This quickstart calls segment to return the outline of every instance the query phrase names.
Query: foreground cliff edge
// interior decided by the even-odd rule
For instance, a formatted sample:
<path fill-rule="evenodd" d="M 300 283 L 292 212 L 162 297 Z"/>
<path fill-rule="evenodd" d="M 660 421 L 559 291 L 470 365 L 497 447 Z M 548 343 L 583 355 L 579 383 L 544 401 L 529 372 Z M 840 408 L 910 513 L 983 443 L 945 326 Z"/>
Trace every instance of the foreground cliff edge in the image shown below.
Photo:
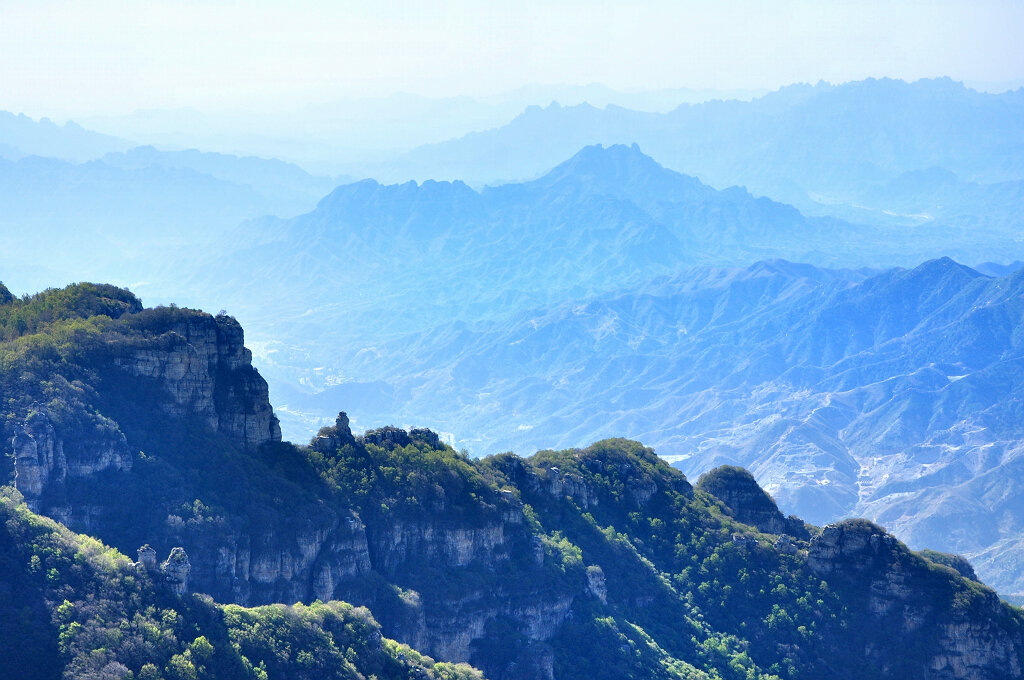
<path fill-rule="evenodd" d="M 782 514 L 749 474 L 738 468 L 716 468 L 694 486 L 640 443 L 613 438 L 584 448 L 472 460 L 442 444 L 431 431 L 383 428 L 355 437 L 344 415 L 305 447 L 282 442 L 265 383 L 252 366 L 238 323 L 228 317 L 175 308 L 144 309 L 130 291 L 84 283 L 18 300 L 0 286 L 0 413 L 7 456 L 2 459 L 4 570 L 4 655 L 23 675 L 76 677 L 341 677 L 455 677 L 475 671 L 435 664 L 380 640 L 377 630 L 439 660 L 471 663 L 492 678 L 817 678 L 1020 678 L 1024 661 L 1024 616 L 975 579 L 968 563 L 951 555 L 912 552 L 869 521 L 851 520 L 819 529 Z M 74 536 L 39 513 L 133 555 L 141 545 L 138 565 L 84 537 Z M 248 633 L 263 616 L 284 631 L 256 644 Z M 194 593 L 245 606 L 305 602 L 310 606 L 248 610 L 216 604 Z M 233 675 L 216 666 L 230 655 Z"/>

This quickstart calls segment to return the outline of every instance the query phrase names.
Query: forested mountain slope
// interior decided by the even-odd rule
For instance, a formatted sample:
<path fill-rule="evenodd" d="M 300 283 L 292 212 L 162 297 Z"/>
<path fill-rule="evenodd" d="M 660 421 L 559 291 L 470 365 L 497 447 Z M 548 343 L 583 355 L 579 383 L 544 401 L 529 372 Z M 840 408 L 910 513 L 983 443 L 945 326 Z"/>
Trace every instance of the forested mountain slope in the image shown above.
<path fill-rule="evenodd" d="M 5 295 L 0 307 L 0 379 L 4 384 L 5 481 L 17 488 L 3 505 L 11 585 L 36 623 L 25 651 L 58 647 L 62 664 L 97 646 L 74 633 L 53 639 L 61 625 L 99 626 L 79 599 L 93 587 L 103 594 L 104 620 L 130 614 L 140 627 L 174 628 L 141 605 L 152 597 L 164 611 L 186 609 L 159 657 L 167 677 L 175 677 L 175 653 L 195 666 L 227 639 L 239 645 L 224 663 L 259 664 L 270 642 L 249 639 L 246 627 L 266 618 L 301 638 L 308 626 L 332 633 L 317 643 L 339 649 L 340 624 L 366 644 L 345 655 L 352 664 L 394 665 L 393 647 L 373 643 L 372 622 L 342 605 L 245 611 L 182 597 L 180 608 L 144 576 L 126 577 L 128 562 L 95 546 L 69 558 L 76 539 L 31 516 L 28 506 L 128 552 L 146 543 L 169 563 L 160 569 L 174 590 L 207 592 L 217 601 L 247 604 L 341 599 L 369 607 L 384 633 L 441 659 L 470 662 L 494 678 L 751 677 L 1003 678 L 1020 676 L 1024 644 L 1022 615 L 974 579 L 969 566 L 954 556 L 912 552 L 871 522 L 849 521 L 819 529 L 782 515 L 745 471 L 719 468 L 693 485 L 638 442 L 611 438 L 588 447 L 472 460 L 441 444 L 432 431 L 382 428 L 354 436 L 343 413 L 306 448 L 281 442 L 263 381 L 251 366 L 237 324 L 230 318 L 171 308 L 147 310 L 125 290 L 85 284 L 20 300 Z M 139 658 L 125 662 L 120 644 L 135 634 L 130 625 L 103 643 L 110 661 L 142 673 Z M 278 652 L 276 663 L 302 665 L 309 657 Z"/>
<path fill-rule="evenodd" d="M 265 606 L 247 609 L 236 605 L 217 605 L 208 598 L 177 591 L 187 590 L 188 560 L 181 552 L 172 552 L 165 563 L 157 566 L 151 547 L 141 548 L 139 563 L 87 536 L 74 534 L 52 520 L 32 513 L 11 487 L 5 487 L 0 498 L 0 593 L 0 671 L 5 677 L 32 680 L 101 678 L 106 680 L 207 679 L 257 680 L 276 677 L 348 679 L 377 678 L 434 678 L 446 680 L 481 678 L 479 673 L 465 665 L 439 663 L 385 637 L 368 611 L 340 602 Z"/>

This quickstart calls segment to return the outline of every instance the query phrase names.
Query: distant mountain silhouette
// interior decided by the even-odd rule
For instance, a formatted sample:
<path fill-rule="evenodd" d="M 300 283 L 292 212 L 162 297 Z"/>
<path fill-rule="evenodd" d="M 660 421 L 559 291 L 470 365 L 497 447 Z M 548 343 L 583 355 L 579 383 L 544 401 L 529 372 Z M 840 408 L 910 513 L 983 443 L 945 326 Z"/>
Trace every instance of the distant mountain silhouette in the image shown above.
<path fill-rule="evenodd" d="M 881 181 L 904 172 L 937 166 L 980 183 L 1024 178 L 1024 165 L 1019 152 L 1024 140 L 1024 89 L 997 95 L 976 92 L 948 79 L 904 81 L 871 79 L 843 84 L 793 85 L 751 101 L 715 101 L 683 105 L 665 114 L 640 112 L 611 106 L 601 109 L 588 105 L 531 107 L 506 126 L 414 150 L 393 164 L 394 176 L 456 177 L 481 182 L 536 176 L 582 146 L 595 143 L 637 143 L 666 166 L 694 175 L 715 186 L 745 185 L 757 193 L 774 195 L 787 188 L 801 192 L 847 189 L 865 181 Z"/>
<path fill-rule="evenodd" d="M 297 167 L 283 162 L 189 151 L 164 152 L 143 148 L 105 155 L 103 159 L 80 163 L 29 155 L 14 161 L 0 158 L 0 223 L 6 239 L 0 258 L 6 279 L 25 290 L 60 282 L 105 278 L 123 283 L 149 280 L 157 265 L 173 261 L 178 271 L 192 258 L 197 257 L 210 242 L 245 220 L 268 214 L 290 215 L 308 210 L 331 185 L 330 179 L 312 177 Z M 176 257 L 168 258 L 169 249 L 182 249 Z"/>
<path fill-rule="evenodd" d="M 46 117 L 37 121 L 23 114 L 16 115 L 9 112 L 0 111 L 0 157 L 16 160 L 24 156 L 37 155 L 78 162 L 93 160 L 111 151 L 121 151 L 132 146 L 131 142 L 114 136 L 106 135 L 87 130 L 72 121 L 59 126 Z"/>
<path fill-rule="evenodd" d="M 275 214 L 287 215 L 306 210 L 335 185 L 330 178 L 312 176 L 297 165 L 274 159 L 204 152 L 193 149 L 174 151 L 160 151 L 151 146 L 140 146 L 118 153 L 107 154 L 101 159 L 105 164 L 128 170 L 139 170 L 154 167 L 191 170 L 242 186 L 249 186 L 262 195 L 271 199 L 271 211 Z"/>
<path fill-rule="evenodd" d="M 825 261 L 844 256 L 838 245 L 863 243 L 866 251 L 882 239 L 873 230 L 831 219 L 805 218 L 795 208 L 752 196 L 740 188 L 717 191 L 694 179 L 664 168 L 633 146 L 592 147 L 583 149 L 536 181 L 475 190 L 458 181 L 382 185 L 370 179 L 336 188 L 312 212 L 289 220 L 265 219 L 247 223 L 228 235 L 211 253 L 193 281 L 194 289 L 227 302 L 259 280 L 273 283 L 263 288 L 282 312 L 336 305 L 350 321 L 364 312 L 376 331 L 393 325 L 397 333 L 430 326 L 439 316 L 475 319 L 635 284 L 702 263 L 737 264 L 768 257 Z M 402 313 L 381 313 L 382 306 Z M 256 301 L 239 300 L 243 308 Z M 891 243 L 881 255 L 888 258 Z"/>
<path fill-rule="evenodd" d="M 832 266 L 912 264 L 947 253 L 969 261 L 994 260 L 1014 251 L 1014 237 L 1008 234 L 981 238 L 969 231 L 853 224 L 836 218 L 806 217 L 794 207 L 754 196 L 737 186 L 719 192 L 694 178 L 664 168 L 634 145 L 587 146 L 536 180 L 475 190 L 460 181 L 383 185 L 371 179 L 341 186 L 322 199 L 314 211 L 292 219 L 266 219 L 244 224 L 209 254 L 210 263 L 194 281 L 196 289 L 222 301 L 251 285 L 254 277 L 273 282 L 265 294 L 279 297 L 285 307 L 334 304 L 376 316 L 383 299 L 402 310 L 402 315 L 386 314 L 374 324 L 395 322 L 400 333 L 442 315 L 475 318 L 631 285 L 700 264 L 739 265 L 773 257 Z"/>
<path fill-rule="evenodd" d="M 939 232 L 1016 234 L 1024 225 L 1018 208 L 1024 195 L 1024 90 L 996 94 L 978 93 L 948 79 L 904 81 L 872 79 L 844 84 L 793 85 L 751 101 L 713 101 L 683 105 L 668 113 L 650 113 L 609 106 L 602 109 L 588 105 L 531 107 L 502 127 L 419 148 L 367 171 L 385 180 L 458 178 L 475 185 L 535 178 L 583 146 L 594 144 L 637 144 L 664 166 L 698 178 L 713 187 L 745 186 L 751 193 L 796 206 L 805 214 L 838 217 L 851 222 L 913 226 L 927 224 Z"/>

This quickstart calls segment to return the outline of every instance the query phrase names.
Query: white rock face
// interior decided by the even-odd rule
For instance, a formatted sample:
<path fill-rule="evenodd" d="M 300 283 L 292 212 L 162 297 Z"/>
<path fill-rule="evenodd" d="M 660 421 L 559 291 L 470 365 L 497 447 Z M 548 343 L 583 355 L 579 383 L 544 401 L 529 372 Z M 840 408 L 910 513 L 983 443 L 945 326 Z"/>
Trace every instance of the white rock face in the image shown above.
<path fill-rule="evenodd" d="M 160 565 L 160 569 L 167 583 L 170 584 L 172 591 L 179 595 L 182 595 L 188 592 L 191 567 L 190 561 L 184 549 L 180 547 L 175 547 L 171 552 L 167 559 Z"/>
<path fill-rule="evenodd" d="M 15 486 L 22 493 L 31 509 L 38 511 L 40 498 L 49 484 L 63 482 L 68 476 L 85 477 L 106 469 L 129 470 L 132 465 L 132 457 L 123 434 L 114 427 L 102 427 L 58 434 L 46 406 L 35 406 L 17 430 L 11 442 L 15 463 Z M 65 437 L 69 443 L 65 447 Z"/>
<path fill-rule="evenodd" d="M 62 443 L 56 436 L 48 416 L 43 412 L 37 412 L 29 417 L 14 437 L 12 443 L 15 461 L 15 484 L 33 510 L 38 510 L 37 501 L 43 490 L 52 477 L 56 479 L 63 479 L 67 472 L 67 466 Z"/>
<path fill-rule="evenodd" d="M 133 375 L 157 380 L 173 399 L 164 407 L 170 416 L 198 416 L 213 429 L 231 437 L 247 448 L 254 448 L 267 441 L 281 441 L 280 425 L 270 405 L 267 382 L 251 367 L 251 353 L 243 344 L 244 338 L 241 326 L 232 317 L 197 315 L 184 318 L 163 334 L 158 342 L 132 350 L 127 355 L 116 359 L 116 364 Z"/>
<path fill-rule="evenodd" d="M 380 563 L 375 566 L 386 573 L 393 571 L 398 565 L 412 558 L 421 557 L 446 566 L 466 566 L 475 558 L 488 562 L 500 561 L 509 558 L 503 523 L 497 522 L 474 528 L 444 526 L 431 522 L 408 522 L 397 520 L 389 528 L 387 535 L 379 538 L 374 547 Z"/>

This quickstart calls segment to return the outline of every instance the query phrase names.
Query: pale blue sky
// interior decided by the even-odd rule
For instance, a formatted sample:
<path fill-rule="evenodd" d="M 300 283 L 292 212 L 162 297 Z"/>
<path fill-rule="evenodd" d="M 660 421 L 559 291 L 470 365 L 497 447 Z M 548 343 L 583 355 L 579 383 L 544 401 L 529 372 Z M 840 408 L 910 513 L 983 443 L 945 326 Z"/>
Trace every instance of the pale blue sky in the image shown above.
<path fill-rule="evenodd" d="M 712 2 L 648 1 L 625 3 L 567 0 L 511 2 L 467 1 L 437 3 L 379 0 L 375 2 L 277 2 L 94 0 L 88 2 L 0 0 L 0 109 L 55 116 L 181 106 L 209 109 L 240 106 L 279 111 L 317 100 L 407 91 L 430 95 L 491 94 L 530 83 L 600 83 L 629 91 L 678 87 L 729 89 L 773 88 L 794 82 L 839 81 L 885 76 L 909 79 L 946 75 L 969 83 L 1020 84 L 1024 79 L 1024 49 L 1019 35 L 1024 24 L 1024 1 L 902 2 L 891 0 L 719 0 Z"/>

